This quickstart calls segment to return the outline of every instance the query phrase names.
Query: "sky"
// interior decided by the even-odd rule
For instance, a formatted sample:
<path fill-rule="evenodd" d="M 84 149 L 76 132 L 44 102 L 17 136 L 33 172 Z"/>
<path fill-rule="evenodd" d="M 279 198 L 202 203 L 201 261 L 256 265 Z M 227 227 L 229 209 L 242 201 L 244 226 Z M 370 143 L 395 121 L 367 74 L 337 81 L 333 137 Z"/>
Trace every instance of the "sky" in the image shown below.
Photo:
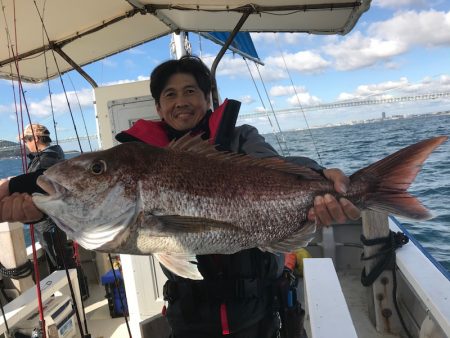
<path fill-rule="evenodd" d="M 272 108 L 282 130 L 302 129 L 379 118 L 383 112 L 388 116 L 426 113 L 450 110 L 450 95 L 442 99 L 330 109 L 311 109 L 311 107 L 323 104 L 357 100 L 398 97 L 450 91 L 450 1 L 400 0 L 373 0 L 369 10 L 364 13 L 352 31 L 346 35 L 312 35 L 296 33 L 269 33 L 251 34 L 256 49 L 264 65 L 256 67 L 254 63 L 230 52 L 225 55 L 217 70 L 217 80 L 221 96 L 242 101 L 239 123 L 247 123 L 255 126 L 263 133 L 268 133 L 276 129 Z M 32 122 L 45 124 L 53 130 L 53 118 L 56 122 L 58 138 L 63 139 L 75 136 L 73 120 L 80 136 L 96 134 L 96 126 L 93 91 L 91 86 L 73 70 L 62 77 L 72 111 L 73 119 L 70 114 L 60 79 L 37 85 L 24 84 L 26 99 Z M 171 58 L 170 48 L 171 36 L 166 36 L 84 67 L 88 74 L 101 86 L 148 79 L 151 70 L 158 64 Z M 15 113 L 15 101 L 11 81 L 0 80 L 0 140 L 16 141 L 18 128 Z M 192 32 L 189 36 L 193 53 L 202 57 L 206 64 L 211 65 L 220 47 Z M 296 112 L 287 114 L 277 111 L 297 106 Z M 260 117 L 242 118 L 245 114 L 252 114 L 261 112 Z M 66 149 L 73 146 L 61 144 Z M 53 94 L 50 102 L 49 91 Z"/>

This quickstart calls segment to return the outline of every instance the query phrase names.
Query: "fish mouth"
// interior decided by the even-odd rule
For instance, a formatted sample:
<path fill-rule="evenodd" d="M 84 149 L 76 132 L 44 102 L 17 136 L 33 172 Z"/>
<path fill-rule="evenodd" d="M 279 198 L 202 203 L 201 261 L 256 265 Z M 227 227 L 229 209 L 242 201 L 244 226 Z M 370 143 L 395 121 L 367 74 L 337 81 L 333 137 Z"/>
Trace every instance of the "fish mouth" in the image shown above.
<path fill-rule="evenodd" d="M 63 195 L 64 195 L 67 190 L 62 186 L 56 183 L 48 178 L 44 175 L 39 176 L 36 183 L 47 195 L 53 199 L 55 199 L 59 198 Z"/>

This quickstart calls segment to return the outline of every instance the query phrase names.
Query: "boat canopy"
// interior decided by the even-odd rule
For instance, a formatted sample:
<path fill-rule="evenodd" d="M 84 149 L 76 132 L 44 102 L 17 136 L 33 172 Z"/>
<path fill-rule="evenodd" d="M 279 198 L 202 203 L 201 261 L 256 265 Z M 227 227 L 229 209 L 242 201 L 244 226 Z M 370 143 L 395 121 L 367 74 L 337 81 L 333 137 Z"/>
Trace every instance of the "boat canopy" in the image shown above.
<path fill-rule="evenodd" d="M 314 34 L 346 34 L 352 29 L 360 17 L 370 7 L 370 0 L 351 1 L 339 0 L 255 0 L 251 3 L 246 0 L 188 0 L 166 1 L 131 0 L 32 0 L 2 0 L 2 18 L 0 22 L 0 78 L 15 79 L 19 77 L 25 82 L 41 82 L 72 70 L 109 56 L 173 32 L 181 31 L 196 32 L 232 32 L 244 16 L 245 20 L 238 30 L 245 32 L 302 32 Z"/>
<path fill-rule="evenodd" d="M 260 60 L 252 39 L 249 32 L 240 32 L 235 35 L 228 48 L 235 53 L 241 55 L 246 58 L 262 65 L 264 63 Z M 224 46 L 230 36 L 230 32 L 200 32 L 201 36 L 202 36 L 220 45 Z"/>

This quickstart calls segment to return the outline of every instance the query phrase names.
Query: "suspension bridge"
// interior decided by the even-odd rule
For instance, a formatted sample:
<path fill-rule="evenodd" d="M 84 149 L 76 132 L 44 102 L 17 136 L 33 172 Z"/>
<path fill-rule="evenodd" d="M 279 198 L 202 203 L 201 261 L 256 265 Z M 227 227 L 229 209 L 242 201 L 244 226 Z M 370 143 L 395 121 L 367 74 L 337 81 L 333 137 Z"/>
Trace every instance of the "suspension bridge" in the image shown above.
<path fill-rule="evenodd" d="M 274 115 L 285 114 L 292 114 L 304 111 L 309 111 L 333 109 L 369 105 L 394 104 L 408 102 L 419 101 L 434 100 L 450 98 L 450 92 L 436 92 L 425 94 L 384 98 L 352 100 L 341 101 L 330 103 L 316 105 L 312 105 L 300 107 L 300 106 L 283 109 L 274 110 Z M 263 117 L 272 112 L 267 110 L 261 112 L 244 114 L 240 115 L 238 119 L 245 119 Z"/>
<path fill-rule="evenodd" d="M 351 100 L 328 103 L 316 105 L 312 105 L 301 107 L 294 107 L 283 109 L 274 110 L 274 115 L 289 114 L 294 114 L 303 111 L 308 111 L 332 109 L 370 105 L 393 104 L 408 102 L 446 99 L 450 99 L 450 92 L 434 92 L 432 93 L 386 98 L 382 98 Z M 16 156 L 20 155 L 20 147 L 18 143 L 0 140 L 0 157 L 11 156 Z M 243 114 L 239 115 L 238 120 L 251 119 L 251 118 L 266 117 L 269 111 L 265 111 L 261 112 Z M 58 143 L 76 143 L 79 141 L 75 136 L 70 138 L 62 139 L 58 140 Z M 83 136 L 79 138 L 80 142 L 89 140 L 92 141 L 97 141 L 97 135 L 91 135 L 87 136 Z"/>

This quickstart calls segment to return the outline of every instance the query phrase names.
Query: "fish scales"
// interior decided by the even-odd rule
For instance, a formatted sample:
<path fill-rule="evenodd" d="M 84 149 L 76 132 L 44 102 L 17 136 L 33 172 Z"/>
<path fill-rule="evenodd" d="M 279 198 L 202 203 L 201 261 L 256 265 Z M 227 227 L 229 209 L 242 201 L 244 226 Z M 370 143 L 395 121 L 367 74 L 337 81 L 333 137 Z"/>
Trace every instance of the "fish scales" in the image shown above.
<path fill-rule="evenodd" d="M 60 228 L 85 248 L 99 251 L 134 254 L 154 254 L 168 268 L 184 277 L 202 279 L 193 263 L 197 254 L 228 254 L 254 247 L 275 252 L 287 252 L 306 245 L 313 236 L 317 226 L 307 221 L 307 214 L 316 196 L 330 193 L 339 198 L 343 196 L 362 209 L 370 209 L 416 219 L 424 219 L 432 216 L 423 205 L 406 191 L 418 173 L 422 164 L 433 150 L 448 138 L 441 136 L 419 142 L 403 149 L 353 174 L 346 194 L 339 195 L 334 191 L 332 183 L 313 170 L 290 163 L 278 158 L 260 159 L 220 152 L 199 137 L 188 135 L 166 148 L 158 148 L 141 143 L 126 143 L 107 150 L 82 155 L 54 165 L 37 182 L 48 195 L 34 194 L 33 200 L 37 206 L 53 219 Z"/>

